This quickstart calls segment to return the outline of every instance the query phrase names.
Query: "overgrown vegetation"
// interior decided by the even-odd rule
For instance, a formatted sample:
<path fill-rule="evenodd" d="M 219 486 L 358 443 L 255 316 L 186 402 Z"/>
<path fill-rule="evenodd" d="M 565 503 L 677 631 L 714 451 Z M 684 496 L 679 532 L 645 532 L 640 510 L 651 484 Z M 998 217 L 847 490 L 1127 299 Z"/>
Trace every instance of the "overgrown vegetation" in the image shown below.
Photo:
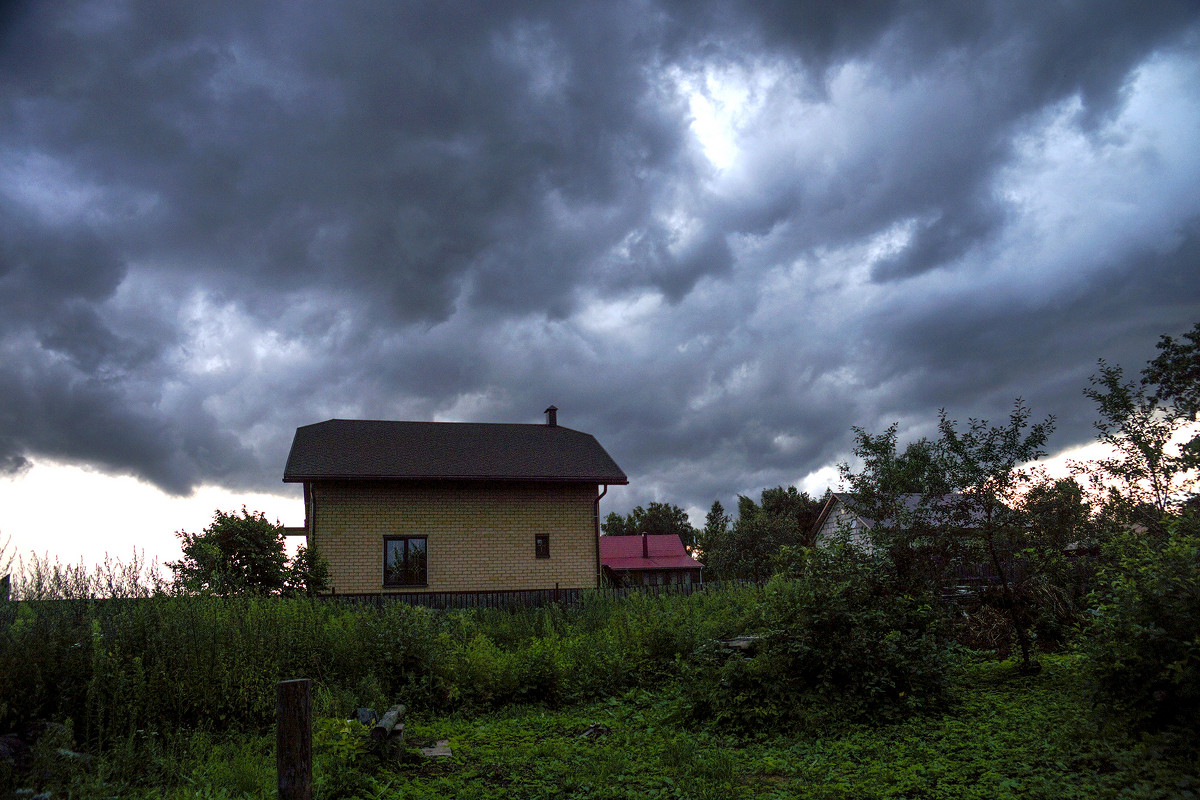
<path fill-rule="evenodd" d="M 79 741 L 100 748 L 139 732 L 184 727 L 255 730 L 272 722 L 276 681 L 303 674 L 316 680 L 322 707 L 344 713 L 358 704 L 404 703 L 413 709 L 437 712 L 486 709 L 514 702 L 537 702 L 555 706 L 607 696 L 634 687 L 656 685 L 703 642 L 740 632 L 763 591 L 753 586 L 686 597 L 636 595 L 622 600 L 597 593 L 573 608 L 550 607 L 518 613 L 501 611 L 439 612 L 398 603 L 383 608 L 307 599 L 194 596 L 95 601 L 29 601 L 0 605 L 0 729 L 25 729 L 46 720 L 71 721 Z"/>
<path fill-rule="evenodd" d="M 1191 741 L 1174 732 L 1138 736 L 1095 710 L 1076 654 L 1045 657 L 1046 669 L 1036 677 L 1019 677 L 1015 663 L 973 659 L 955 671 L 944 713 L 918 715 L 899 720 L 770 734 L 733 733 L 711 724 L 682 726 L 674 694 L 634 689 L 606 699 L 558 710 L 530 703 L 476 714 L 410 714 L 407 739 L 412 747 L 448 740 L 454 756 L 443 760 L 381 760 L 367 745 L 365 728 L 343 719 L 321 718 L 314 730 L 316 798 L 483 798 L 505 800 L 532 798 L 810 798 L 817 800 L 851 797 L 1005 800 L 1009 798 L 1187 798 L 1200 791 L 1200 764 Z M 58 728 L 40 741 L 30 759 L 38 765 L 35 787 L 54 796 L 156 798 L 239 797 L 270 799 L 276 795 L 272 735 L 192 731 L 127 740 L 91 762 L 63 757 L 59 750 L 72 746 L 69 729 Z"/>
<path fill-rule="evenodd" d="M 1165 541 L 1159 543 L 1129 531 L 1107 544 L 1107 556 L 1084 644 L 1100 692 L 1153 730 L 1176 724 L 1200 735 L 1200 518 L 1190 515 L 1170 523 Z"/>
<path fill-rule="evenodd" d="M 803 727 L 824 728 L 844 722 L 895 719 L 941 706 L 953 660 L 948 640 L 943 634 L 945 616 L 927 597 L 906 593 L 886 566 L 859 549 L 844 545 L 813 551 L 795 577 L 778 575 L 767 584 L 762 600 L 746 615 L 744 629 L 756 635 L 745 656 L 733 655 L 720 642 L 709 642 L 681 667 L 681 692 L 688 718 L 697 722 L 712 720 L 735 732 L 790 730 Z"/>

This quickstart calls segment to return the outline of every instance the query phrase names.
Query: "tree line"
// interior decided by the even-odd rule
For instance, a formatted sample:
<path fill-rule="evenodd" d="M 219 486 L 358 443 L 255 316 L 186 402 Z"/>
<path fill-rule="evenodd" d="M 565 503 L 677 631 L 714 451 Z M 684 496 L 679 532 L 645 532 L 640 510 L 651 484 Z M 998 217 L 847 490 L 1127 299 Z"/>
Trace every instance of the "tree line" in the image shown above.
<path fill-rule="evenodd" d="M 636 506 L 627 517 L 614 512 L 609 514 L 601 526 L 604 535 L 676 534 L 706 568 L 706 580 L 765 580 L 775 571 L 781 556 L 796 548 L 811 545 L 811 529 L 820 512 L 824 500 L 792 487 L 779 486 L 762 490 L 758 501 L 743 495 L 738 496 L 737 518 L 728 515 L 720 501 L 714 501 L 702 528 L 694 527 L 684 509 L 669 503 L 651 502 L 647 508 Z"/>

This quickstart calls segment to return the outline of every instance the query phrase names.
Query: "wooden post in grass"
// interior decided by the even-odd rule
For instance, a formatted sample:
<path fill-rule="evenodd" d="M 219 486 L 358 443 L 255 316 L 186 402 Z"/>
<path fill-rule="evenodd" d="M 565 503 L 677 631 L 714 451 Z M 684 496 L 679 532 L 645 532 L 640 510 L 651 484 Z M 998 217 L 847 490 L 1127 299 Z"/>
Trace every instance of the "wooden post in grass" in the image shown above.
<path fill-rule="evenodd" d="M 312 800 L 312 726 L 311 681 L 306 678 L 279 682 L 277 686 L 277 756 L 278 800 Z"/>

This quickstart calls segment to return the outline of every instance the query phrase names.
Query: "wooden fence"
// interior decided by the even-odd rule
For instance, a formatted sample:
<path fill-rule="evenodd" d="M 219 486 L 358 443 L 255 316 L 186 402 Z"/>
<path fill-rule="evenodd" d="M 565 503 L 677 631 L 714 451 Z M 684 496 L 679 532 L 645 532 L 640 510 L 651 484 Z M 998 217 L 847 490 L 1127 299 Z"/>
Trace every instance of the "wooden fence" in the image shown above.
<path fill-rule="evenodd" d="M 479 592 L 443 592 L 321 595 L 320 600 L 384 607 L 400 603 L 437 609 L 496 608 L 503 609 L 537 608 L 554 603 L 576 605 L 586 596 L 625 597 L 636 594 L 664 595 L 687 595 L 750 582 L 729 581 L 717 583 L 674 584 L 657 586 L 590 589 L 546 589 Z"/>

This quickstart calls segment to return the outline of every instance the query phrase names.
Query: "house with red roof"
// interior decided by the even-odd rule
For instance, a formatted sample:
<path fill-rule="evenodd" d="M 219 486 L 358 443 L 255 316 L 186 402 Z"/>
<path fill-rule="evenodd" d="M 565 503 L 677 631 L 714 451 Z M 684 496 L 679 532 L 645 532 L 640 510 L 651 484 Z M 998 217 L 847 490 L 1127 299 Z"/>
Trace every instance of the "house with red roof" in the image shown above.
<path fill-rule="evenodd" d="M 678 534 L 663 534 L 655 535 L 643 534 L 639 536 L 600 536 L 600 558 L 604 573 L 610 584 L 618 587 L 645 586 L 688 585 L 701 583 L 701 564 L 688 553 Z"/>

